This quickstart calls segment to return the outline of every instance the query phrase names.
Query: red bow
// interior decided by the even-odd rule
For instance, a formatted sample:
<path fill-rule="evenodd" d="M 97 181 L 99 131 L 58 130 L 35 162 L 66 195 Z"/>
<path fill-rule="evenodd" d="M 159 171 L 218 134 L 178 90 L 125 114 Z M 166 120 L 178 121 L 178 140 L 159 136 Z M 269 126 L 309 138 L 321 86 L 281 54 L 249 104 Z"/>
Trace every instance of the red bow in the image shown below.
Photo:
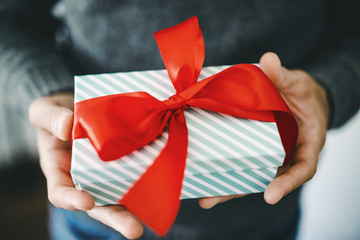
<path fill-rule="evenodd" d="M 95 98 L 79 102 L 75 106 L 75 115 L 73 133 L 73 139 L 84 138 L 89 138 L 102 160 L 108 161 L 120 158 L 153 141 L 163 130 L 166 124 L 169 123 L 169 137 L 166 145 L 153 163 L 133 186 L 128 191 L 118 202 L 132 212 L 151 228 L 160 235 L 166 234 L 176 217 L 179 208 L 182 185 L 187 154 L 188 136 L 184 113 L 185 108 L 192 106 L 239 117 L 266 121 L 277 122 L 280 134 L 286 153 L 286 160 L 290 156 L 294 148 L 297 136 L 297 124 L 290 111 L 278 92 L 266 75 L 256 66 L 249 64 L 242 64 L 231 67 L 202 81 L 197 82 L 204 60 L 204 44 L 202 34 L 196 17 L 192 17 L 186 21 L 170 28 L 155 33 L 155 37 L 168 73 L 176 91 L 175 95 L 164 101 L 160 101 L 145 92 L 137 92 L 118 94 Z"/>

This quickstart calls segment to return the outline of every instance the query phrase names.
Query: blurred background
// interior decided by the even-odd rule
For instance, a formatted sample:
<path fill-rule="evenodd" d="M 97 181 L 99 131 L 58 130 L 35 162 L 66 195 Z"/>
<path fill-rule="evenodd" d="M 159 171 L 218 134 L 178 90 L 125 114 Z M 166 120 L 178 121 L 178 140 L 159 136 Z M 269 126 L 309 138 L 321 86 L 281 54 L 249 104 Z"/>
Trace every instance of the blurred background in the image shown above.
<path fill-rule="evenodd" d="M 348 240 L 360 240 L 360 234 L 360 159 L 360 111 L 348 123 L 341 128 L 328 131 L 326 143 L 321 155 L 317 173 L 312 180 L 305 185 L 302 194 L 302 220 L 300 226 L 298 240 L 314 240 L 318 239 L 335 240 L 341 239 Z"/>
<path fill-rule="evenodd" d="M 313 240 L 324 239 L 328 240 L 337 239 L 356 240 L 360 239 L 360 182 L 359 178 L 360 162 L 360 112 L 345 125 L 339 129 L 329 131 L 327 141 L 321 156 L 318 171 L 314 178 L 304 186 L 301 202 L 302 206 L 302 217 L 299 229 L 298 240 Z M 48 239 L 47 224 L 47 211 L 48 205 L 45 180 L 39 167 L 36 146 L 35 132 L 26 119 L 19 118 L 17 114 L 7 108 L 0 95 L 0 223 L 1 239 Z"/>
<path fill-rule="evenodd" d="M 5 104 L 4 100 L 0 94 L 0 214 L 0 239 L 48 239 L 47 230 L 47 209 L 48 205 L 46 189 L 46 183 L 39 166 L 36 148 L 36 141 L 35 130 L 30 125 L 25 117 L 21 118 L 18 113 L 15 112 Z"/>

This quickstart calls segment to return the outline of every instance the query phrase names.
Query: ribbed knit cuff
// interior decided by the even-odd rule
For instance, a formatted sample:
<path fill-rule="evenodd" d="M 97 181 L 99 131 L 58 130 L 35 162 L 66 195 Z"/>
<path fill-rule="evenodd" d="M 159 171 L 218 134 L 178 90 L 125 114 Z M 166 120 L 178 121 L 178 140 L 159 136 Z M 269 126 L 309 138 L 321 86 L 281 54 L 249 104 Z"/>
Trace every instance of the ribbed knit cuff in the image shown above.
<path fill-rule="evenodd" d="M 13 14 L 9 14 L 9 19 L 0 19 L 0 93 L 3 101 L 27 119 L 28 113 L 28 109 L 32 101 L 38 97 L 61 91 L 72 91 L 73 87 L 73 78 L 68 70 L 55 46 L 51 31 L 46 26 L 46 24 L 41 24 L 34 18 L 29 18 L 28 26 L 23 22 L 14 20 Z"/>
<path fill-rule="evenodd" d="M 73 81 L 73 77 L 62 63 L 56 64 L 56 60 L 49 65 L 40 66 L 33 68 L 23 69 L 23 71 L 18 71 L 10 76 L 10 83 L 6 86 L 8 87 L 7 91 L 16 94 L 13 96 L 8 96 L 6 99 L 7 103 L 17 110 L 22 116 L 27 117 L 30 104 L 37 98 L 59 92 L 73 92 L 74 85 Z"/>
<path fill-rule="evenodd" d="M 313 65 L 306 69 L 311 76 L 322 86 L 323 86 L 327 94 L 330 110 L 330 120 L 328 126 L 329 129 L 339 127 L 352 117 L 358 110 L 360 106 L 360 63 L 357 61 L 344 54 L 334 54 L 327 58 L 325 57 Z"/>

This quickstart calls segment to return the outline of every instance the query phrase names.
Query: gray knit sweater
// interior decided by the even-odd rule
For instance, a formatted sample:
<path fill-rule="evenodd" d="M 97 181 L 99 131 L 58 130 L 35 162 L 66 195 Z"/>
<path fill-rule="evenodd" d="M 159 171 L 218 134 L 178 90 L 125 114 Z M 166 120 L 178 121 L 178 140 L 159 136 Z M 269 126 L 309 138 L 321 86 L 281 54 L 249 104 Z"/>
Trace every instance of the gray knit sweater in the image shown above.
<path fill-rule="evenodd" d="M 355 1 L 295 0 L 291 1 L 283 0 L 274 1 L 258 0 L 248 1 L 244 0 L 230 1 L 217 0 L 209 1 L 168 1 L 164 0 L 150 1 L 129 1 L 109 0 L 105 1 L 87 0 L 63 0 L 56 3 L 47 0 L 3 0 L 0 4 L 0 73 L 1 93 L 6 100 L 15 95 L 15 100 L 8 101 L 22 112 L 26 112 L 31 101 L 38 97 L 60 91 L 73 91 L 73 74 L 78 74 L 164 68 L 152 33 L 180 22 L 194 15 L 198 16 L 205 40 L 206 50 L 205 65 L 233 64 L 247 62 L 256 62 L 265 51 L 273 51 L 278 53 L 284 66 L 291 68 L 301 68 L 306 70 L 326 88 L 331 105 L 331 128 L 341 125 L 355 113 L 360 105 L 360 42 L 358 5 Z"/>

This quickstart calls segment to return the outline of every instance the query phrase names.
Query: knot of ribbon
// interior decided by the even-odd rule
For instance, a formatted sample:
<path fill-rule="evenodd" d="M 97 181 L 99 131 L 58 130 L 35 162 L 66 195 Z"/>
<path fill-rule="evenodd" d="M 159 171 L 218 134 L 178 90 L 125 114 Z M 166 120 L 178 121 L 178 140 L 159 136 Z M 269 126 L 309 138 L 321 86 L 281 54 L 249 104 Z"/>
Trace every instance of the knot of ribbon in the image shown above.
<path fill-rule="evenodd" d="M 192 17 L 184 22 L 174 26 L 160 31 L 154 34 L 171 81 L 177 93 L 164 101 L 160 101 L 145 92 L 134 92 L 110 95 L 86 100 L 76 103 L 74 116 L 73 139 L 88 138 L 103 161 L 111 161 L 126 155 L 137 149 L 150 143 L 161 133 L 167 124 L 169 128 L 169 136 L 166 144 L 152 164 L 119 201 L 123 205 L 138 217 L 159 235 L 165 235 L 175 219 L 179 208 L 182 185 L 187 155 L 188 135 L 184 112 L 187 108 L 191 106 L 244 118 L 273 122 L 277 123 L 280 135 L 286 154 L 285 162 L 289 159 L 295 146 L 297 135 L 297 124 L 289 109 L 267 76 L 257 67 L 251 64 L 241 64 L 233 66 L 203 80 L 197 82 L 204 60 L 205 52 L 203 37 L 196 17 Z"/>
<path fill-rule="evenodd" d="M 174 95 L 168 98 L 170 99 L 163 101 L 167 106 L 170 110 L 175 111 L 179 109 L 184 110 L 187 108 L 189 108 L 189 105 L 186 104 L 186 100 L 184 99 L 179 95 Z"/>

